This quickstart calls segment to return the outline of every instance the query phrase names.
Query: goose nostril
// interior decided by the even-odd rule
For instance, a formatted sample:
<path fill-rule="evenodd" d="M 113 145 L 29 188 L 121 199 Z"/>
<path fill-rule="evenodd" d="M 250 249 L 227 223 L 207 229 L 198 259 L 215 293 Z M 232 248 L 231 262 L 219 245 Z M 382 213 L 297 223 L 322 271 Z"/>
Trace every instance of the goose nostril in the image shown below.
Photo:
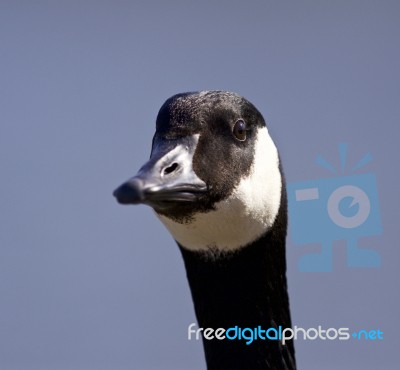
<path fill-rule="evenodd" d="M 166 175 L 167 175 L 173 172 L 178 168 L 178 164 L 176 162 L 171 165 L 167 167 L 163 170 L 163 174 Z"/>

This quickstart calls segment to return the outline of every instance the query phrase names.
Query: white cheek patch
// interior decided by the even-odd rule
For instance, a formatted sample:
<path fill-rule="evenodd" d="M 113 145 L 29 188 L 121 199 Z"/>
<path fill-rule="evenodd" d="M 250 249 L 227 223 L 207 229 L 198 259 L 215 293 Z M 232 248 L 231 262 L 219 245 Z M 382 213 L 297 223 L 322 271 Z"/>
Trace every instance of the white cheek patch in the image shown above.
<path fill-rule="evenodd" d="M 195 251 L 213 251 L 227 252 L 236 250 L 254 241 L 271 228 L 279 211 L 282 186 L 281 174 L 279 168 L 279 161 L 277 149 L 269 135 L 267 128 L 258 129 L 253 162 L 248 176 L 242 179 L 231 195 L 226 199 L 216 204 L 216 209 L 208 212 L 195 214 L 189 223 L 179 223 L 161 215 L 157 215 L 171 233 L 177 242 L 187 249 Z"/>

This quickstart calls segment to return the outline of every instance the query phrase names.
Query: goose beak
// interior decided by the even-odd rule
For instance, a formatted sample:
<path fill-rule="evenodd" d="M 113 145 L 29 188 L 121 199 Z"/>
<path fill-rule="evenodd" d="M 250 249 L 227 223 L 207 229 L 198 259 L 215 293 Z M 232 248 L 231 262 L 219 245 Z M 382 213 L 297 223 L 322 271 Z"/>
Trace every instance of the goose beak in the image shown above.
<path fill-rule="evenodd" d="M 162 209 L 178 203 L 187 203 L 194 202 L 206 192 L 207 188 L 207 184 L 197 176 L 192 167 L 193 155 L 197 145 L 198 135 L 195 135 L 178 140 L 155 139 L 153 143 L 153 148 L 150 160 L 145 164 L 141 168 L 135 176 L 117 188 L 113 194 L 120 204 L 146 204 L 156 209 Z"/>

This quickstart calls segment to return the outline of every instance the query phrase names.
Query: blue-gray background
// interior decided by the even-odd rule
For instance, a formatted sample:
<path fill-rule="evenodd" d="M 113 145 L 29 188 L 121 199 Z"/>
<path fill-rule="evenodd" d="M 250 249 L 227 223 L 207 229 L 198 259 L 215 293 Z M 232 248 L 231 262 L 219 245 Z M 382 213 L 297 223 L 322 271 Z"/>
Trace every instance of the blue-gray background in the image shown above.
<path fill-rule="evenodd" d="M 326 326 L 384 330 L 384 341 L 301 341 L 296 342 L 299 369 L 395 369 L 398 356 L 399 301 L 397 264 L 400 255 L 398 242 L 399 198 L 398 194 L 400 90 L 399 65 L 400 6 L 397 1 L 178 1 L 14 1 L 0 0 L 0 370 L 205 369 L 201 343 L 187 340 L 187 326 L 195 319 L 181 256 L 171 237 L 147 207 L 119 207 L 111 195 L 113 189 L 134 173 L 148 157 L 157 111 L 166 98 L 177 92 L 206 89 L 222 89 L 238 92 L 253 102 L 265 116 L 280 151 L 289 182 L 330 177 L 327 172 L 313 163 L 319 153 L 338 167 L 337 145 L 341 142 L 349 143 L 349 163 L 353 164 L 369 151 L 375 159 L 362 170 L 377 175 L 383 234 L 359 241 L 382 254 L 381 269 L 347 269 L 344 242 L 336 243 L 333 273 L 300 273 L 296 263 L 305 250 L 288 240 L 288 275 L 294 324 L 305 327 Z"/>

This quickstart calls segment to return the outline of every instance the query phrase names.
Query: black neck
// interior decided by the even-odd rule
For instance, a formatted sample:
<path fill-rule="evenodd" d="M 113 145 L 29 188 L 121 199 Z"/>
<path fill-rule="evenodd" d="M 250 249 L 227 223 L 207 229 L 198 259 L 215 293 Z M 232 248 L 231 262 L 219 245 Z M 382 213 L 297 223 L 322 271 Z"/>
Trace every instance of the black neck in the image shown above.
<path fill-rule="evenodd" d="M 285 243 L 287 222 L 285 208 L 279 213 L 273 228 L 257 241 L 227 256 L 213 259 L 207 258 L 201 253 L 189 251 L 181 247 L 199 326 L 203 328 L 228 328 L 237 326 L 243 328 L 256 328 L 260 325 L 264 330 L 272 327 L 277 328 L 281 326 L 285 328 L 291 327 L 291 322 L 286 277 Z M 256 340 L 247 346 L 244 340 L 207 340 L 203 338 L 207 366 L 208 370 L 238 370 L 249 369 L 253 370 L 270 369 L 296 369 L 293 341 L 286 342 L 284 346 L 280 340 Z"/>

